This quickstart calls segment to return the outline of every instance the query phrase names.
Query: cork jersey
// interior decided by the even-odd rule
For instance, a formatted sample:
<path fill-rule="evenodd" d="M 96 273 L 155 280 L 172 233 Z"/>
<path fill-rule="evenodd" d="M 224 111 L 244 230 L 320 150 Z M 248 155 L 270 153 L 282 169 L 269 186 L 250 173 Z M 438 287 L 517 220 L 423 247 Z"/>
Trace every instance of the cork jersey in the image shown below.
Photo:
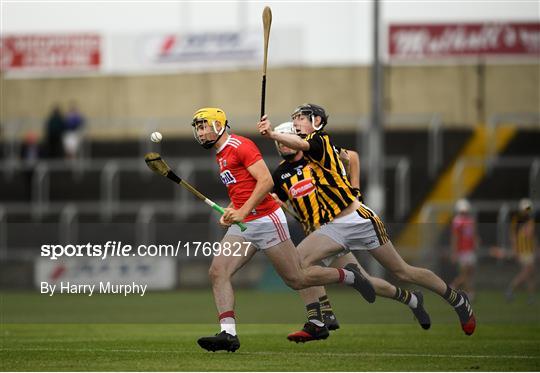
<path fill-rule="evenodd" d="M 232 134 L 227 140 L 218 150 L 216 154 L 216 161 L 219 166 L 220 176 L 221 180 L 227 188 L 229 197 L 235 209 L 239 209 L 249 198 L 255 188 L 257 181 L 249 172 L 247 168 L 263 158 L 257 146 L 250 139 Z M 275 211 L 279 206 L 269 194 L 263 200 L 243 221 L 250 221 L 269 214 Z"/>

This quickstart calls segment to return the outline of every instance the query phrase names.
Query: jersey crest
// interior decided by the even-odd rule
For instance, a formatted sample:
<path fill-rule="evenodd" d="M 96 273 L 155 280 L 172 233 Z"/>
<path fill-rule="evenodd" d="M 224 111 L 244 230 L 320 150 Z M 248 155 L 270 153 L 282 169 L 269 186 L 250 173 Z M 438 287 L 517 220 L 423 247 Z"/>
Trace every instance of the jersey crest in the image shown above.
<path fill-rule="evenodd" d="M 229 170 L 226 170 L 220 173 L 221 182 L 222 180 L 223 184 L 228 185 L 233 184 L 237 182 L 235 178 Z"/>

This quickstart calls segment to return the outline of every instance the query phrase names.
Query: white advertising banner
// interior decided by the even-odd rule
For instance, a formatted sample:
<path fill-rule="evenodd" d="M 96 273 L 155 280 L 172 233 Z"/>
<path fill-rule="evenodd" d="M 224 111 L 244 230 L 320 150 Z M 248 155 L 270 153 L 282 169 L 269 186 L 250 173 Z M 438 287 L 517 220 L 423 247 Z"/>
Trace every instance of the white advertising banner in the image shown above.
<path fill-rule="evenodd" d="M 103 260 L 97 257 L 82 257 L 53 260 L 41 257 L 36 260 L 34 268 L 34 284 L 39 289 L 42 282 L 54 285 L 62 282 L 77 285 L 99 285 L 103 282 L 109 282 L 113 285 L 121 285 L 134 283 L 147 285 L 148 290 L 166 290 L 174 288 L 176 276 L 176 263 L 173 257 L 131 257 L 127 258 L 113 257 Z"/>
<path fill-rule="evenodd" d="M 69 76 L 85 75 L 89 73 L 106 74 L 134 74 L 191 72 L 239 69 L 260 69 L 263 57 L 263 34 L 261 29 L 183 33 L 167 32 L 153 33 L 71 34 L 3 36 L 0 40 L 2 54 L 0 67 L 7 77 L 13 76 L 18 77 L 23 76 L 34 77 L 47 76 L 51 73 Z M 269 50 L 269 68 L 288 65 L 292 66 L 305 64 L 305 47 L 303 41 L 303 31 L 295 27 L 273 29 Z"/>
<path fill-rule="evenodd" d="M 214 60 L 243 62 L 258 61 L 261 49 L 260 37 L 257 33 L 243 32 L 206 32 L 208 33 L 188 34 L 181 35 L 173 34 L 145 37 L 141 39 L 141 47 L 145 61 L 158 64 L 169 63 L 179 63 L 192 62 L 196 61 L 202 63 Z"/>
<path fill-rule="evenodd" d="M 214 71 L 224 69 L 249 68 L 258 68 L 262 65 L 263 53 L 263 39 L 262 30 L 245 30 L 241 31 L 226 31 L 176 34 L 178 33 L 116 34 L 108 36 L 104 51 L 106 72 L 117 73 L 180 71 Z M 269 66 L 295 65 L 304 62 L 302 58 L 302 32 L 297 29 L 277 29 L 273 31 L 269 49 Z"/>

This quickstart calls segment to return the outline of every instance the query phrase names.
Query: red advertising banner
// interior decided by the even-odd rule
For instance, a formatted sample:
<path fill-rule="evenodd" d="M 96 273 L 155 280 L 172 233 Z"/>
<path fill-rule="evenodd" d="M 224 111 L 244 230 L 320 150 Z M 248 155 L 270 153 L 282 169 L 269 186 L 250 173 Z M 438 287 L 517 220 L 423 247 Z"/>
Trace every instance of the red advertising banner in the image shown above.
<path fill-rule="evenodd" d="M 484 55 L 515 56 L 533 56 L 540 57 L 540 23 L 480 23 L 448 24 L 407 24 L 389 25 L 388 51 L 390 58 L 426 58 L 472 56 Z"/>
<path fill-rule="evenodd" d="M 100 44 L 102 39 L 96 34 L 59 34 L 35 35 L 18 35 L 4 36 L 0 39 L 1 57 L 0 63 L 2 70 L 19 71 L 50 71 L 95 70 L 99 68 L 101 60 Z"/>

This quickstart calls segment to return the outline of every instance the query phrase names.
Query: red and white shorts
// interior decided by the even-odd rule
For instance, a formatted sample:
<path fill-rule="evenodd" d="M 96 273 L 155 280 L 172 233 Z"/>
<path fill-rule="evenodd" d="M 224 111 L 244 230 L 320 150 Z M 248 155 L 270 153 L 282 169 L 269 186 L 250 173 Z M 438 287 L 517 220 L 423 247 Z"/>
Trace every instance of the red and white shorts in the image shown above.
<path fill-rule="evenodd" d="M 259 250 L 265 250 L 289 239 L 290 235 L 286 218 L 283 209 L 280 208 L 269 214 L 254 220 L 244 223 L 247 228 L 243 233 L 237 225 L 231 225 L 227 231 L 225 236 L 229 235 L 240 236 L 246 241 L 250 242 Z"/>
<path fill-rule="evenodd" d="M 458 262 L 461 267 L 468 266 L 474 266 L 476 263 L 476 256 L 474 252 L 475 251 L 465 251 L 467 252 L 462 252 L 458 253 Z"/>

